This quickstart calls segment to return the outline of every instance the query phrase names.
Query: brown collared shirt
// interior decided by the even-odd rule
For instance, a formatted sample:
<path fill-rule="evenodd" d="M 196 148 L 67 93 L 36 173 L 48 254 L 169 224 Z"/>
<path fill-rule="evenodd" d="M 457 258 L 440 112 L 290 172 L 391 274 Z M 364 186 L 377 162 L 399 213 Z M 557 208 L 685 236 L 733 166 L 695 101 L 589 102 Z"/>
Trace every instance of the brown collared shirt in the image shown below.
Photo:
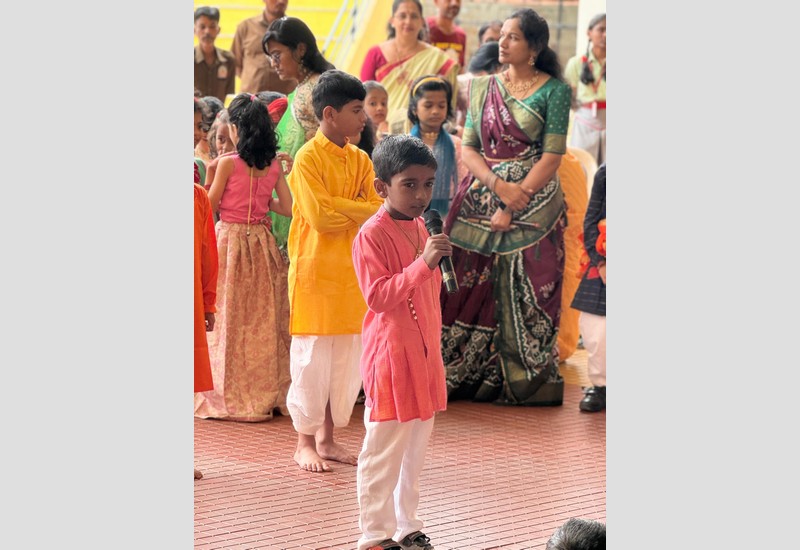
<path fill-rule="evenodd" d="M 237 69 L 240 73 L 240 92 L 255 93 L 262 91 L 276 91 L 288 95 L 297 85 L 297 80 L 282 81 L 272 67 L 262 48 L 262 40 L 269 26 L 262 13 L 257 16 L 242 21 L 236 29 L 231 49 L 235 59 Z"/>
<path fill-rule="evenodd" d="M 235 59 L 231 52 L 215 47 L 216 56 L 212 64 L 208 65 L 205 61 L 201 48 L 198 44 L 194 49 L 194 87 L 200 91 L 203 96 L 215 96 L 224 103 L 227 95 L 235 93 Z"/>

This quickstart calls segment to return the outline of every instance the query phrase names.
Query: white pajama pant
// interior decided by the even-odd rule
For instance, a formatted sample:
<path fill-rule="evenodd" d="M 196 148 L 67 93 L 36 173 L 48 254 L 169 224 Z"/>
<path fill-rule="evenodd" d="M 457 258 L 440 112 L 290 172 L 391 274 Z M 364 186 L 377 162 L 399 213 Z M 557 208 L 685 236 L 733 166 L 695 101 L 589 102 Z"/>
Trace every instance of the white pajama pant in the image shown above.
<path fill-rule="evenodd" d="M 348 425 L 361 384 L 359 365 L 361 350 L 361 334 L 347 335 L 313 336 L 293 336 L 290 351 L 290 363 L 291 383 L 287 397 L 287 404 L 296 432 L 307 435 L 314 435 L 324 423 L 327 404 L 330 400 L 332 418 L 335 427 L 343 427 Z"/>
<path fill-rule="evenodd" d="M 574 114 L 570 146 L 586 150 L 591 153 L 597 162 L 598 166 L 606 161 L 606 109 L 598 109 L 595 115 L 590 107 L 580 107 Z"/>
<path fill-rule="evenodd" d="M 416 515 L 419 502 L 419 481 L 430 436 L 433 428 L 434 418 L 423 421 L 417 419 L 406 422 L 391 421 L 369 422 L 370 408 L 366 406 L 364 420 L 366 431 L 363 446 L 358 458 L 357 477 L 357 492 L 360 512 L 359 525 L 362 535 L 358 542 L 358 550 L 363 550 L 386 539 L 400 540 L 414 531 L 422 530 L 424 524 Z"/>
<path fill-rule="evenodd" d="M 583 339 L 583 344 L 588 354 L 588 377 L 593 386 L 606 386 L 606 317 L 581 311 L 579 321 L 579 329 Z"/>

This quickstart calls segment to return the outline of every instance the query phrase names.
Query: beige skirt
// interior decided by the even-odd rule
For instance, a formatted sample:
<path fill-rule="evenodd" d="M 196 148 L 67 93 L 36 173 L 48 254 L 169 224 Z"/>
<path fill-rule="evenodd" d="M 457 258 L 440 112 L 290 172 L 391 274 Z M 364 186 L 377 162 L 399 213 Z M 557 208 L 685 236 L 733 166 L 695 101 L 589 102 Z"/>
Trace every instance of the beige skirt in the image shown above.
<path fill-rule="evenodd" d="M 289 307 L 287 283 L 288 265 L 281 256 L 268 224 L 250 224 L 248 237 L 246 224 L 218 221 L 217 226 L 219 265 L 216 323 L 213 331 L 207 332 L 214 390 L 195 394 L 195 416 L 245 422 L 258 422 L 272 419 L 275 408 L 286 416 L 286 396 L 290 384 L 289 351 L 291 340 L 289 333 Z"/>

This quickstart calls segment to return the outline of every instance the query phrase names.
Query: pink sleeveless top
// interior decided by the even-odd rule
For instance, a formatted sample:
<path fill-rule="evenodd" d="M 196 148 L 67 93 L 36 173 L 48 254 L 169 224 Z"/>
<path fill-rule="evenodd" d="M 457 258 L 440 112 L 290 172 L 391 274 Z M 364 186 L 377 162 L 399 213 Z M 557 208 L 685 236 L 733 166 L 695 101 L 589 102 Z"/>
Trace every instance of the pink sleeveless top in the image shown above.
<path fill-rule="evenodd" d="M 253 198 L 250 207 L 250 223 L 257 223 L 265 219 L 269 210 L 269 204 L 280 173 L 280 162 L 273 160 L 268 168 L 268 173 L 263 176 L 252 176 L 252 195 L 250 184 L 250 167 L 237 154 L 232 155 L 235 166 L 233 171 L 229 177 L 219 203 L 219 215 L 221 220 L 230 223 L 247 223 L 248 205 L 248 197 Z"/>

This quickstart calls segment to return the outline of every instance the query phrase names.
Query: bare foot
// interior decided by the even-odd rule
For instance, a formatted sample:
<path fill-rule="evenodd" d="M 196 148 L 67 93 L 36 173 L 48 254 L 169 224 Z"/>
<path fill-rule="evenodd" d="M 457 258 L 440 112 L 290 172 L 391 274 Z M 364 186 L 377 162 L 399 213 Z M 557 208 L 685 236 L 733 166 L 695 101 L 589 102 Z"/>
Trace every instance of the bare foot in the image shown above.
<path fill-rule="evenodd" d="M 309 447 L 297 448 L 294 455 L 294 459 L 301 469 L 312 472 L 319 472 L 332 471 L 332 469 L 317 453 L 313 448 Z"/>
<path fill-rule="evenodd" d="M 330 442 L 332 443 L 317 443 L 317 452 L 321 458 L 351 465 L 357 465 L 357 456 L 353 455 L 343 447 L 337 443 Z"/>
<path fill-rule="evenodd" d="M 202 479 L 203 477 L 203 475 L 201 471 L 197 469 L 194 469 L 194 478 L 195 480 Z"/>

